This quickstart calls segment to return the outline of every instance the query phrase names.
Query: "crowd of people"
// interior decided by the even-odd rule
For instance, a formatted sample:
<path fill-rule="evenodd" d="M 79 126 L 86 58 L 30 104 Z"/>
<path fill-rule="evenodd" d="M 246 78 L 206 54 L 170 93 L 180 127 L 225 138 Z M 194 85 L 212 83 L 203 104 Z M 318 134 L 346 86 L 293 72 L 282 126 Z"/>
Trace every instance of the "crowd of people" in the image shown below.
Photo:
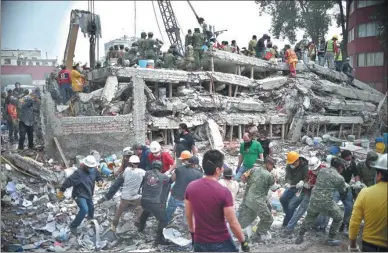
<path fill-rule="evenodd" d="M 110 230 L 116 231 L 121 216 L 128 206 L 134 214 L 134 224 L 140 233 L 144 231 L 147 220 L 152 214 L 158 222 L 155 244 L 168 244 L 163 235 L 163 230 L 171 221 L 176 208 L 183 208 L 185 213 L 181 225 L 191 234 L 194 251 L 199 252 L 221 251 L 226 252 L 239 252 L 234 240 L 238 240 L 244 253 L 249 251 L 249 241 L 265 241 L 271 238 L 270 228 L 273 222 L 272 207 L 268 200 L 268 193 L 284 188 L 280 201 L 285 215 L 283 221 L 283 236 L 288 237 L 293 234 L 298 222 L 307 211 L 294 243 L 299 244 L 303 242 L 305 233 L 311 229 L 324 231 L 332 219 L 326 244 L 337 247 L 342 242 L 336 238 L 339 231 L 348 234 L 350 242 L 349 251 L 359 251 L 356 241 L 360 224 L 364 220 L 364 227 L 362 239 L 362 251 L 387 251 L 387 183 L 388 179 L 387 154 L 379 154 L 373 150 L 369 152 L 366 161 L 357 163 L 349 150 L 340 151 L 339 147 L 330 147 L 325 163 L 315 156 L 308 160 L 296 152 L 290 151 L 286 156 L 285 181 L 281 184 L 272 171 L 276 168 L 276 160 L 272 158 L 273 150 L 271 141 L 266 138 L 266 133 L 245 133 L 241 144 L 236 174 L 225 162 L 224 154 L 218 150 L 208 150 L 203 156 L 201 167 L 194 140 L 186 125 L 182 122 L 179 129 L 179 135 L 175 137 L 174 155 L 176 159 L 167 151 L 163 150 L 158 142 L 152 142 L 149 146 L 138 144 L 124 149 L 121 167 L 115 173 L 116 179 L 98 203 L 109 200 L 122 188 L 121 198 Z M 73 187 L 72 196 L 76 201 L 80 211 L 71 224 L 71 232 L 77 235 L 77 228 L 85 217 L 92 220 L 94 208 L 92 199 L 95 185 L 102 186 L 103 180 L 99 171 L 99 164 L 92 154 L 83 160 L 80 168 L 63 183 L 57 195 L 62 200 L 65 189 Z M 258 216 L 260 219 L 254 235 L 249 238 L 252 233 L 252 223 Z M 244 191 L 242 202 L 238 208 L 236 205 L 237 193 Z M 344 212 L 339 208 L 338 201 L 344 204 Z"/>

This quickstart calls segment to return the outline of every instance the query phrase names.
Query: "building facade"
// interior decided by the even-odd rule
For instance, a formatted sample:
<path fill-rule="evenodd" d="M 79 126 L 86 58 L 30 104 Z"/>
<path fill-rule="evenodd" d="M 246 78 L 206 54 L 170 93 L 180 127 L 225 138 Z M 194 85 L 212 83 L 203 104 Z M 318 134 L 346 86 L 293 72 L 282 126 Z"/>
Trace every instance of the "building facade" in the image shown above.
<path fill-rule="evenodd" d="M 354 67 L 356 78 L 368 84 L 378 90 L 384 93 L 387 92 L 387 78 L 388 70 L 387 57 L 388 53 L 386 47 L 382 46 L 377 36 L 378 32 L 377 24 L 372 18 L 374 14 L 379 8 L 383 8 L 384 0 L 351 0 L 349 14 L 347 51 L 349 56 L 351 65 Z"/>
<path fill-rule="evenodd" d="M 131 47 L 133 42 L 137 41 L 137 38 L 135 37 L 129 37 L 124 35 L 123 37 L 116 39 L 115 39 L 104 44 L 104 51 L 106 56 L 108 52 L 110 47 L 114 47 L 116 45 L 121 46 L 119 45 L 124 45 L 124 49 L 126 47 L 130 48 Z"/>

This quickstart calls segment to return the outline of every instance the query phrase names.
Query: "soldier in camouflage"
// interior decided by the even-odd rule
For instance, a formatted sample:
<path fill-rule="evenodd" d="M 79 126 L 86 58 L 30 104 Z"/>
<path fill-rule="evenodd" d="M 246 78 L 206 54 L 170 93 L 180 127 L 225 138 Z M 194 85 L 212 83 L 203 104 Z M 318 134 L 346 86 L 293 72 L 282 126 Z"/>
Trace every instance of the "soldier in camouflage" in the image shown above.
<path fill-rule="evenodd" d="M 138 50 L 140 55 L 140 59 L 145 59 L 146 44 L 146 40 L 147 34 L 144 32 L 141 33 L 141 38 L 139 39 L 138 46 L 139 46 Z"/>
<path fill-rule="evenodd" d="M 345 181 L 344 177 L 341 174 L 345 167 L 345 161 L 340 158 L 332 158 L 331 167 L 320 171 L 314 188 L 312 189 L 310 201 L 307 211 L 307 214 L 302 224 L 297 238 L 295 243 L 300 245 L 303 241 L 303 236 L 309 228 L 313 226 L 319 214 L 323 214 L 333 218 L 333 221 L 331 225 L 327 242 L 330 246 L 338 246 L 343 242 L 334 239 L 339 230 L 344 216 L 344 213 L 333 199 L 333 195 L 338 192 L 342 195 L 347 194 L 347 189 L 349 186 Z"/>
<path fill-rule="evenodd" d="M 204 42 L 204 38 L 203 34 L 200 33 L 200 29 L 199 28 L 195 28 L 194 31 L 192 43 L 193 46 L 195 63 L 196 70 L 200 70 L 202 66 L 202 61 L 203 55 L 202 46 Z"/>
<path fill-rule="evenodd" d="M 129 50 L 128 55 L 128 59 L 130 62 L 130 66 L 131 66 L 137 63 L 138 59 L 139 44 L 136 42 L 134 42 Z"/>
<path fill-rule="evenodd" d="M 185 37 L 185 49 L 188 45 L 192 45 L 192 38 L 193 40 L 192 30 L 190 29 L 189 28 L 188 33 Z"/>
<path fill-rule="evenodd" d="M 259 215 L 260 221 L 257 227 L 256 233 L 259 240 L 263 240 L 273 222 L 273 218 L 270 210 L 267 204 L 267 197 L 269 189 L 276 191 L 279 187 L 275 182 L 273 175 L 269 172 L 273 170 L 275 162 L 269 158 L 265 160 L 264 167 L 256 167 L 244 173 L 243 180 L 247 182 L 243 200 L 239 208 L 239 213 L 238 220 L 241 225 L 241 227 L 246 229 Z"/>
<path fill-rule="evenodd" d="M 189 71 L 193 71 L 194 69 L 194 65 L 195 61 L 194 54 L 193 46 L 190 45 L 186 47 L 185 55 L 184 66 L 184 70 Z"/>
<path fill-rule="evenodd" d="M 150 32 L 148 33 L 148 37 L 145 42 L 146 46 L 145 55 L 146 59 L 155 60 L 155 63 L 157 59 L 156 56 L 156 41 L 157 40 L 153 39 L 153 34 L 154 33 Z"/>
<path fill-rule="evenodd" d="M 378 158 L 378 154 L 374 151 L 370 151 L 367 153 L 367 157 L 365 161 L 357 164 L 357 170 L 359 174 L 360 178 L 361 181 L 368 187 L 369 187 L 375 184 L 376 169 L 372 167 L 371 168 L 371 163 L 375 162 Z"/>
<path fill-rule="evenodd" d="M 167 53 L 164 57 L 163 62 L 163 68 L 170 69 L 176 69 L 176 59 L 174 55 L 173 54 L 173 50 L 170 48 Z"/>

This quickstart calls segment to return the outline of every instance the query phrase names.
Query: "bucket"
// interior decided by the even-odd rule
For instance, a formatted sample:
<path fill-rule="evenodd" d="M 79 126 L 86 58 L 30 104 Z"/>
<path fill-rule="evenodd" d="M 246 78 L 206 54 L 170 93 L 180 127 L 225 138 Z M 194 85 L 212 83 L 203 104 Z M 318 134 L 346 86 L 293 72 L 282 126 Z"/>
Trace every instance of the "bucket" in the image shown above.
<path fill-rule="evenodd" d="M 153 69 L 154 69 L 154 60 L 147 60 L 147 63 L 146 68 Z"/>
<path fill-rule="evenodd" d="M 365 139 L 362 139 L 361 142 L 361 147 L 368 149 L 369 149 L 369 140 Z"/>
<path fill-rule="evenodd" d="M 376 143 L 381 143 L 379 142 L 384 143 L 384 138 L 382 137 L 376 137 L 375 140 Z"/>
<path fill-rule="evenodd" d="M 166 90 L 168 90 L 164 87 L 160 87 L 158 91 L 159 91 L 159 99 L 165 99 L 166 97 Z"/>
<path fill-rule="evenodd" d="M 112 174 L 112 172 L 108 167 L 106 163 L 101 163 L 101 172 L 103 175 L 110 176 L 108 175 Z"/>
<path fill-rule="evenodd" d="M 138 63 L 139 67 L 142 68 L 146 68 L 147 66 L 148 60 L 139 60 Z"/>

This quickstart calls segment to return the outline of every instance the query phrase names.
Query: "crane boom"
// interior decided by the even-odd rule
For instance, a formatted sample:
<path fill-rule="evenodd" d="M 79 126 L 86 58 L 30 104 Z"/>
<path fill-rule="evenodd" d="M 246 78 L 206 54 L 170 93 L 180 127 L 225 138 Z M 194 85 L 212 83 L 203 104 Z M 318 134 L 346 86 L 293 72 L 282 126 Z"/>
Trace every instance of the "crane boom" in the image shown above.
<path fill-rule="evenodd" d="M 169 40 L 171 44 L 176 44 L 177 48 L 182 55 L 184 51 L 184 50 L 182 42 L 180 35 L 180 28 L 178 27 L 174 12 L 171 5 L 171 1 L 157 0 L 159 7 L 163 21 Z"/>

